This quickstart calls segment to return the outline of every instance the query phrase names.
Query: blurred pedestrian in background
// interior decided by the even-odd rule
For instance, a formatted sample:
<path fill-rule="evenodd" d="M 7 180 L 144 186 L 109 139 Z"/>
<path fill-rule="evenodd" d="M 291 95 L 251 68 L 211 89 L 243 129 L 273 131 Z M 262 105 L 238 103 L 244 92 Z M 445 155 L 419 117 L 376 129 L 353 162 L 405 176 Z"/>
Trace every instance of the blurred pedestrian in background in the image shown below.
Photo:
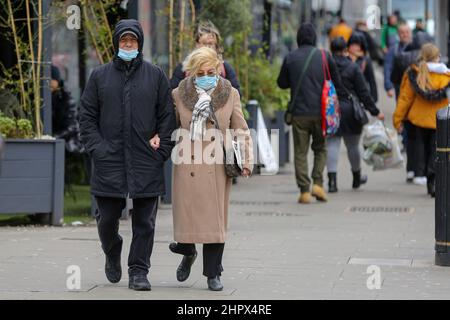
<path fill-rule="evenodd" d="M 420 18 L 416 20 L 416 24 L 414 29 L 413 32 L 414 35 L 419 32 L 426 32 L 426 28 L 423 19 Z"/>
<path fill-rule="evenodd" d="M 85 164 L 89 162 L 84 157 L 88 158 L 84 151 L 84 147 L 81 141 L 78 114 L 78 108 L 69 91 L 66 90 L 63 79 L 61 78 L 59 69 L 53 65 L 51 67 L 51 80 L 50 85 L 52 97 L 52 124 L 53 136 L 58 139 L 65 139 L 65 185 L 68 192 L 72 192 L 72 186 L 77 180 L 80 174 L 90 175 Z"/>
<path fill-rule="evenodd" d="M 353 33 L 359 33 L 363 35 L 364 37 L 367 48 L 366 47 L 367 52 L 372 60 L 375 61 L 382 62 L 383 60 L 383 53 L 379 51 L 379 46 L 376 42 L 373 36 L 370 34 L 369 29 L 367 26 L 367 22 L 364 20 L 360 20 L 356 22 L 355 27 L 353 31 Z"/>
<path fill-rule="evenodd" d="M 331 50 L 342 80 L 342 84 L 348 94 L 340 98 L 341 119 L 338 133 L 334 136 L 327 138 L 327 148 L 328 154 L 327 158 L 328 180 L 329 193 L 338 192 L 337 181 L 337 172 L 338 162 L 341 140 L 344 140 L 347 149 L 347 153 L 350 163 L 353 176 L 352 188 L 357 189 L 367 181 L 367 176 L 361 176 L 361 161 L 360 142 L 363 125 L 355 117 L 355 112 L 353 102 L 355 98 L 359 108 L 364 108 L 379 119 L 384 121 L 384 115 L 376 106 L 365 83 L 364 77 L 358 65 L 351 60 L 348 55 L 347 44 L 344 38 L 340 37 L 333 40 L 331 44 Z"/>
<path fill-rule="evenodd" d="M 203 275 L 207 277 L 208 288 L 213 291 L 219 291 L 223 289 L 220 277 L 223 270 L 222 261 L 228 225 L 228 211 L 231 186 L 231 179 L 225 174 L 223 159 L 223 149 L 220 137 L 216 138 L 215 134 L 207 138 L 206 134 L 220 130 L 221 136 L 227 138 L 227 129 L 238 130 L 232 134 L 243 146 L 242 176 L 250 177 L 253 167 L 253 154 L 250 133 L 242 112 L 240 98 L 237 89 L 233 88 L 229 81 L 220 76 L 222 62 L 215 50 L 207 47 L 202 47 L 193 51 L 187 58 L 184 64 L 184 68 L 190 76 L 181 81 L 177 89 L 173 90 L 173 95 L 178 125 L 181 140 L 174 152 L 189 161 L 179 163 L 175 160 L 173 180 L 173 218 L 175 243 L 170 244 L 169 249 L 174 253 L 184 255 L 177 271 L 177 281 L 185 281 L 189 277 L 191 268 L 197 256 L 196 244 L 203 243 Z M 213 150 L 206 156 L 206 152 L 201 152 L 198 160 L 197 144 L 204 150 Z M 185 146 L 187 142 L 188 147 L 181 149 L 180 146 Z M 190 132 L 184 136 L 183 132 Z"/>
<path fill-rule="evenodd" d="M 398 97 L 400 85 L 400 82 L 393 83 L 391 79 L 392 73 L 393 73 L 395 57 L 396 57 L 405 50 L 408 45 L 412 42 L 412 33 L 410 28 L 407 23 L 401 23 L 398 27 L 398 31 L 399 41 L 391 48 L 389 50 L 385 57 L 384 64 L 384 87 L 389 97 Z"/>
<path fill-rule="evenodd" d="M 294 139 L 295 167 L 296 182 L 300 190 L 299 203 L 306 204 L 311 203 L 311 195 L 319 201 L 325 202 L 329 199 L 323 187 L 323 173 L 327 159 L 326 139 L 323 134 L 322 127 L 322 90 L 325 79 L 324 70 L 324 64 L 321 50 L 316 48 L 316 31 L 311 23 L 303 23 L 298 30 L 297 37 L 298 48 L 287 55 L 284 59 L 277 82 L 279 87 L 284 89 L 291 88 L 291 101 L 293 118 L 292 122 Z M 342 87 L 338 69 L 331 54 L 326 52 L 325 63 L 328 63 L 332 80 L 340 97 L 344 92 Z M 314 160 L 312 174 L 312 192 L 311 189 L 311 180 L 308 165 L 308 153 L 310 146 L 314 153 Z"/>
<path fill-rule="evenodd" d="M 449 87 L 450 79 L 450 71 L 445 64 L 440 62 L 441 55 L 438 47 L 433 44 L 428 43 L 423 46 L 421 50 L 418 62 L 410 67 L 404 75 L 401 85 L 400 94 L 394 115 L 393 120 L 395 128 L 400 132 L 403 130 L 403 121 L 407 119 L 416 126 L 415 169 L 416 176 L 414 180 L 416 184 L 427 185 L 428 194 L 435 197 L 435 168 L 436 146 L 436 112 L 448 104 L 448 100 L 446 96 L 446 91 Z"/>
<path fill-rule="evenodd" d="M 352 29 L 347 23 L 343 17 L 339 17 L 339 23 L 332 27 L 329 34 L 329 38 L 330 44 L 333 39 L 340 37 L 343 37 L 347 42 L 350 37 L 353 31 Z"/>
<path fill-rule="evenodd" d="M 373 65 L 371 58 L 367 54 L 367 44 L 365 40 L 364 36 L 359 33 L 354 33 L 350 38 L 347 43 L 349 55 L 353 62 L 355 62 L 360 68 L 364 76 L 365 81 L 371 94 L 373 100 L 376 102 L 378 101 L 378 93 L 374 70 Z"/>
<path fill-rule="evenodd" d="M 200 22 L 196 29 L 195 36 L 195 48 L 206 47 L 214 49 L 218 54 L 221 60 L 223 51 L 221 43 L 221 38 L 220 33 L 217 27 L 211 22 L 207 21 L 208 22 Z M 237 77 L 236 73 L 231 65 L 227 62 L 223 61 L 220 66 L 220 76 L 230 81 L 231 85 L 238 90 L 240 94 L 240 84 Z M 174 71 L 170 80 L 171 85 L 172 89 L 177 88 L 180 82 L 190 74 L 183 70 L 181 62 L 176 67 Z"/>
<path fill-rule="evenodd" d="M 381 47 L 384 53 L 386 54 L 392 46 L 393 47 L 398 41 L 398 16 L 396 14 L 388 16 L 388 19 L 387 24 L 384 25 L 381 34 Z"/>

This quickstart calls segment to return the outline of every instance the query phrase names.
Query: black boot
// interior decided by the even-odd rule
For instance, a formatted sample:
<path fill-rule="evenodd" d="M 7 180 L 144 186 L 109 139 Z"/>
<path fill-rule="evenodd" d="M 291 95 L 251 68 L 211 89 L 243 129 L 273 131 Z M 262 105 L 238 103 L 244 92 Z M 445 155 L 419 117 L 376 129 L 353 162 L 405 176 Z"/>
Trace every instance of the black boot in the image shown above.
<path fill-rule="evenodd" d="M 105 270 L 105 274 L 108 280 L 112 283 L 118 283 L 121 279 L 122 274 L 121 263 L 121 258 L 120 254 L 118 255 L 106 255 Z"/>
<path fill-rule="evenodd" d="M 330 193 L 334 193 L 338 192 L 337 183 L 337 174 L 334 172 L 329 172 L 328 175 L 328 192 Z"/>
<path fill-rule="evenodd" d="M 365 184 L 367 181 L 368 180 L 367 175 L 361 175 L 361 171 L 360 170 L 358 171 L 352 171 L 353 175 L 353 183 L 352 187 L 353 189 L 357 189 L 362 185 L 360 184 Z"/>

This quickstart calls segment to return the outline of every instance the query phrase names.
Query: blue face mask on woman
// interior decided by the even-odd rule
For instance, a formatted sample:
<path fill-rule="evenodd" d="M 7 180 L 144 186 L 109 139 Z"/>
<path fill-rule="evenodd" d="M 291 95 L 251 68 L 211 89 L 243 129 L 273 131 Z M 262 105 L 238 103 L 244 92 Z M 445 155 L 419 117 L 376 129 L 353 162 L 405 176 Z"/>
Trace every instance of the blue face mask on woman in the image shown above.
<path fill-rule="evenodd" d="M 217 86 L 218 80 L 218 76 L 214 75 L 212 76 L 197 76 L 195 80 L 195 84 L 200 88 L 206 91 L 211 89 Z"/>
<path fill-rule="evenodd" d="M 118 57 L 125 61 L 130 61 L 135 58 L 136 58 L 139 52 L 137 49 L 132 50 L 128 50 L 120 49 L 119 47 Z"/>

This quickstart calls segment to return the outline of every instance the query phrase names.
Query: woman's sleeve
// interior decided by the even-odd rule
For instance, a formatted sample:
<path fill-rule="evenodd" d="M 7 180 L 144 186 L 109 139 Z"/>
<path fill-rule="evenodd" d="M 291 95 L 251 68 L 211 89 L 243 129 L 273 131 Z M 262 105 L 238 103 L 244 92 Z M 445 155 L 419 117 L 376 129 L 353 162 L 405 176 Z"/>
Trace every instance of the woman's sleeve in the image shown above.
<path fill-rule="evenodd" d="M 233 131 L 232 134 L 233 138 L 240 142 L 241 146 L 241 150 L 243 155 L 243 168 L 247 168 L 252 173 L 254 164 L 253 149 L 253 143 L 249 128 L 243 114 L 241 104 L 240 97 L 238 91 L 232 88 L 233 100 L 233 109 L 230 121 L 230 127 Z"/>
<path fill-rule="evenodd" d="M 378 93 L 376 81 L 372 62 L 370 58 L 366 58 L 367 64 L 365 72 L 366 78 L 369 84 L 370 88 L 371 95 L 374 101 L 377 102 L 378 100 Z"/>
<path fill-rule="evenodd" d="M 366 84 L 364 77 L 359 67 L 360 66 L 355 65 L 354 71 L 354 75 L 353 79 L 354 87 L 357 96 L 364 106 L 365 109 L 369 111 L 372 116 L 377 116 L 380 112 L 376 105 L 376 104 L 371 95 Z"/>

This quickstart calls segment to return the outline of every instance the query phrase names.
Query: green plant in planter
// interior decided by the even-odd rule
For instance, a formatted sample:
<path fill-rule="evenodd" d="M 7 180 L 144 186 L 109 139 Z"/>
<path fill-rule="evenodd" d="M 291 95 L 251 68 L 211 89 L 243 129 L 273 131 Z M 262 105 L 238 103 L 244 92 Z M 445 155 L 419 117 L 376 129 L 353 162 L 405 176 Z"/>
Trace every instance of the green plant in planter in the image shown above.
<path fill-rule="evenodd" d="M 274 111 L 282 110 L 286 110 L 290 97 L 289 91 L 280 89 L 277 84 L 277 78 L 281 67 L 279 63 L 269 61 L 265 56 L 261 49 L 253 58 L 249 59 L 249 94 L 251 98 L 258 101 L 263 113 L 267 116 L 273 117 Z"/>
<path fill-rule="evenodd" d="M 13 118 L 7 117 L 0 113 L 0 133 L 6 138 L 20 138 L 24 139 L 33 137 L 33 127 L 31 121 L 27 119 L 20 119 L 16 122 Z"/>
<path fill-rule="evenodd" d="M 14 120 L 10 118 L 6 117 L 4 117 L 0 115 L 0 133 L 1 133 L 3 137 L 8 138 L 15 136 L 16 130 L 16 124 Z"/>
<path fill-rule="evenodd" d="M 32 138 L 33 136 L 33 129 L 32 124 L 29 120 L 25 119 L 19 119 L 17 122 L 17 133 L 18 137 L 23 138 Z"/>

